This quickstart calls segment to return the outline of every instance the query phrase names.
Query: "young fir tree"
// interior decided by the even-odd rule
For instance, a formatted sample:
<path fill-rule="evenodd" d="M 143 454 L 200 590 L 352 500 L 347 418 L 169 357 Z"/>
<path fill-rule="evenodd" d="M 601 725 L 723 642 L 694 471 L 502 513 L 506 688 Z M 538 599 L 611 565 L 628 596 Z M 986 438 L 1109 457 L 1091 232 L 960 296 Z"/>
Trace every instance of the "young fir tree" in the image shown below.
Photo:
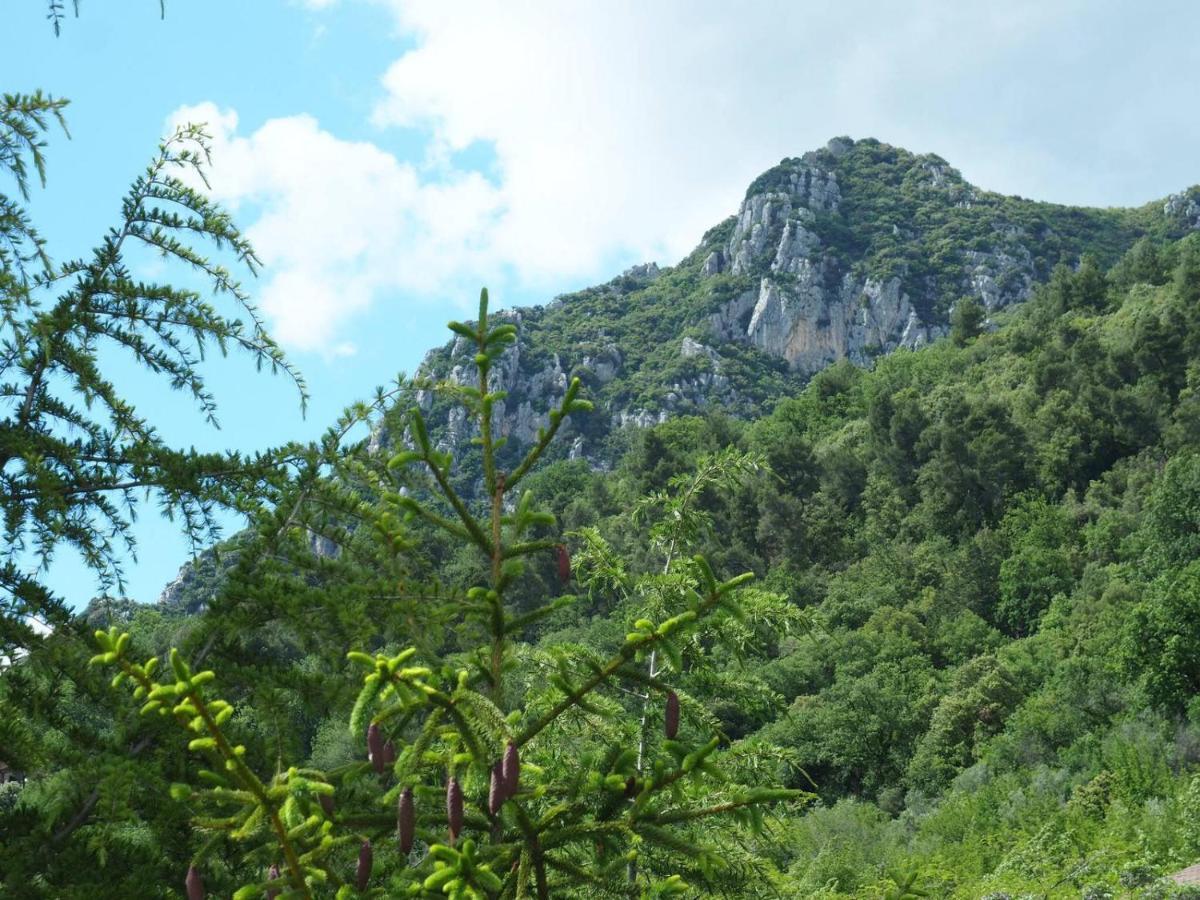
<path fill-rule="evenodd" d="M 394 489 L 410 465 L 425 471 L 432 490 L 392 490 L 385 499 L 394 510 L 473 549 L 482 564 L 483 584 L 425 599 L 429 621 L 451 628 L 457 649 L 445 653 L 421 638 L 422 612 L 413 616 L 413 647 L 348 655 L 366 673 L 348 725 L 364 756 L 331 772 L 279 763 L 269 776 L 253 771 L 228 727 L 234 708 L 214 692 L 215 675 L 172 651 L 163 677 L 157 656 L 141 664 L 130 657 L 130 639 L 115 628 L 96 633 L 101 649 L 94 662 L 119 668 L 113 683 L 128 683 L 146 712 L 175 718 L 190 737 L 189 749 L 208 762 L 195 776 L 204 785 L 177 784 L 172 793 L 195 806 L 197 827 L 212 835 L 199 849 L 185 878 L 190 897 L 203 895 L 203 878 L 233 870 L 256 873 L 234 896 L 447 896 L 465 898 L 597 896 L 665 896 L 688 891 L 680 870 L 719 880 L 721 848 L 704 844 L 695 828 L 710 818 L 725 817 L 759 828 L 764 805 L 807 797 L 797 790 L 744 786 L 729 778 L 736 761 L 721 749 L 722 738 L 693 724 L 695 704 L 682 704 L 666 674 L 680 672 L 684 647 L 698 634 L 715 635 L 740 617 L 739 592 L 750 575 L 719 582 L 702 556 L 667 559 L 654 616 L 636 620 L 616 651 L 604 659 L 591 652 L 536 655 L 518 642 L 523 630 L 561 607 L 564 597 L 519 614 L 505 598 L 534 555 L 551 554 L 563 581 L 573 577 L 568 551 L 522 485 L 569 416 L 590 410 L 574 380 L 526 457 L 508 472 L 498 467 L 492 408 L 504 397 L 491 378 L 492 365 L 516 336 L 512 324 L 490 325 L 484 291 L 476 324 L 450 323 L 456 334 L 476 345 L 477 383 L 453 388 L 477 424 L 484 501 L 475 505 L 452 486 L 452 459 L 431 443 L 419 408 L 407 414 L 408 449 L 390 459 Z M 377 532 L 394 545 L 402 544 L 399 520 L 379 516 Z M 648 665 L 651 655 L 674 666 Z"/>

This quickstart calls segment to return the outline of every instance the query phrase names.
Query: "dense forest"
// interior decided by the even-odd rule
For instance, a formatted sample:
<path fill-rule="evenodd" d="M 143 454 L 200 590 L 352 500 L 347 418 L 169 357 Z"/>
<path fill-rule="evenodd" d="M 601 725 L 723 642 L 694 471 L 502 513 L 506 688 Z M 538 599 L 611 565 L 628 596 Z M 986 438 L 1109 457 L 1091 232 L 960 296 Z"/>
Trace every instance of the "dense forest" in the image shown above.
<path fill-rule="evenodd" d="M 244 353 L 305 385 L 260 324 L 247 292 L 205 249 L 253 270 L 254 251 L 227 214 L 176 174 L 207 166 L 204 129 L 189 126 L 165 141 L 90 258 L 54 263 L 28 209 L 63 101 L 33 93 L 0 99 L 0 162 L 12 196 L 0 194 L 0 490 L 6 542 L 0 572 L 0 774 L 22 773 L 0 786 L 0 895 L 16 897 L 417 897 L 1160 898 L 1200 896 L 1165 876 L 1200 859 L 1200 235 L 1172 225 L 1158 206 L 1087 212 L 978 193 L 936 164 L 937 197 L 922 188 L 931 162 L 869 140 L 836 157 L 845 211 L 812 224 L 831 253 L 853 254 L 866 273 L 930 286 L 922 310 L 944 326 L 928 344 L 835 363 L 809 376 L 735 341 L 681 362 L 679 337 L 717 344 L 708 315 L 764 273 L 700 270 L 728 242 L 733 222 L 717 227 L 680 266 L 567 297 L 522 322 L 481 305 L 423 371 L 354 406 L 319 439 L 243 455 L 175 450 L 124 400 L 100 347 L 124 354 L 195 401 L 199 421 L 215 412 L 197 363 L 205 346 Z M 597 356 L 616 343 L 625 374 L 607 381 L 570 364 L 543 424 L 523 441 L 499 432 L 497 377 L 516 347 L 545 358 L 578 344 Z M 147 490 L 191 535 L 198 555 L 160 604 L 121 597 L 121 568 L 132 519 Z M 992 232 L 996 209 L 1037 245 L 1027 299 L 991 306 L 961 295 L 963 254 Z M 600 404 L 645 406 L 720 357 L 736 390 L 725 401 L 677 406 L 651 426 L 614 424 Z M 28 573 L 63 545 L 81 551 L 105 592 L 78 612 Z M 135 244 L 172 258 L 186 287 L 139 282 L 125 260 Z M 214 544 L 221 509 L 244 513 L 250 526 Z M 787 160 L 750 187 L 752 197 L 795 169 Z"/>

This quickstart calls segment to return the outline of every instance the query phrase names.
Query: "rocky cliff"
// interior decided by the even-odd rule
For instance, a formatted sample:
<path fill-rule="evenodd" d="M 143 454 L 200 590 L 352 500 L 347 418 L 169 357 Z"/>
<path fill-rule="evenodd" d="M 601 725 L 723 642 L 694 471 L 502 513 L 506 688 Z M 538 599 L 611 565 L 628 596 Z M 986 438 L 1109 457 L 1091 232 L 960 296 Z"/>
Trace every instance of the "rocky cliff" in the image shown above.
<path fill-rule="evenodd" d="M 493 387 L 509 393 L 496 412 L 496 429 L 509 437 L 513 455 L 531 440 L 573 376 L 581 377 L 598 408 L 565 442 L 570 454 L 604 464 L 623 428 L 656 424 L 671 416 L 718 408 L 732 415 L 755 414 L 829 364 L 844 359 L 866 366 L 878 354 L 921 347 L 946 333 L 953 305 L 967 295 L 979 298 L 990 314 L 1025 299 L 1058 263 L 1073 265 L 1087 252 L 1109 265 L 1142 235 L 1169 237 L 1200 226 L 1200 188 L 1134 209 L 1082 209 L 1003 196 L 975 188 L 938 156 L 914 154 L 876 141 L 837 138 L 822 149 L 783 161 L 751 183 L 737 214 L 708 232 L 695 251 L 673 268 L 639 265 L 609 283 L 505 315 L 518 326 L 519 338 L 494 372 Z M 467 425 L 459 412 L 427 386 L 416 395 L 443 447 L 469 454 Z M 458 340 L 428 354 L 419 375 L 453 384 L 474 375 L 469 351 Z"/>

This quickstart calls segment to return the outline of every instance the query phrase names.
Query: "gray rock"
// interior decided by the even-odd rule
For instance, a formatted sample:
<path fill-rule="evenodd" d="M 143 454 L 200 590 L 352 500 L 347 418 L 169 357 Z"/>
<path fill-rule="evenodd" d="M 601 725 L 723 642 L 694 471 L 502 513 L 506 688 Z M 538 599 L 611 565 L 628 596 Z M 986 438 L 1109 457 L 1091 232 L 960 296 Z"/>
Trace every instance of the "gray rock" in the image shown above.
<path fill-rule="evenodd" d="M 725 265 L 724 254 L 722 250 L 718 249 L 710 252 L 703 262 L 701 269 L 702 276 L 709 277 L 721 273 L 724 269 Z"/>
<path fill-rule="evenodd" d="M 810 258 L 820 246 L 820 240 L 814 233 L 806 229 L 799 220 L 791 220 L 786 223 L 777 247 L 775 257 L 771 264 L 771 271 L 795 274 L 801 274 L 810 264 Z"/>
<path fill-rule="evenodd" d="M 721 341 L 745 340 L 747 324 L 757 301 L 757 292 L 747 291 L 721 306 L 717 311 L 710 315 L 709 320 L 714 336 Z"/>
<path fill-rule="evenodd" d="M 623 276 L 648 281 L 653 281 L 661 274 L 659 266 L 654 261 L 634 266 L 624 271 Z"/>
<path fill-rule="evenodd" d="M 1200 230 L 1200 194 L 1195 188 L 1191 190 L 1170 195 L 1163 203 L 1163 213 L 1169 217 L 1179 218 L 1189 229 Z"/>
<path fill-rule="evenodd" d="M 719 354 L 710 347 L 690 337 L 684 336 L 681 346 L 681 356 L 688 358 L 699 356 L 705 356 L 715 363 L 719 363 Z"/>
<path fill-rule="evenodd" d="M 741 206 L 725 255 L 731 262 L 731 272 L 736 275 L 752 272 L 767 247 L 778 248 L 786 231 L 789 244 L 799 241 L 801 247 L 811 248 L 815 237 L 794 226 L 789 230 L 787 226 L 794 221 L 798 225 L 812 222 L 815 213 L 837 211 L 841 198 L 836 176 L 813 165 L 801 164 L 788 173 L 785 189 L 747 195 Z M 784 250 L 785 257 L 790 255 Z"/>
<path fill-rule="evenodd" d="M 1015 254 L 1002 250 L 987 252 L 971 250 L 963 252 L 968 292 L 980 298 L 989 312 L 1028 299 L 1032 291 L 1034 280 L 1034 263 L 1029 250 L 1024 245 L 1016 245 Z"/>
<path fill-rule="evenodd" d="M 621 428 L 632 426 L 646 428 L 665 422 L 670 417 L 665 409 L 655 412 L 641 408 L 630 410 L 621 410 L 614 417 L 614 422 Z"/>
<path fill-rule="evenodd" d="M 591 371 L 600 384 L 605 384 L 615 378 L 622 368 L 623 356 L 615 344 L 607 344 L 597 356 L 584 355 L 581 365 Z"/>
<path fill-rule="evenodd" d="M 860 365 L 868 365 L 874 355 L 903 347 L 913 349 L 924 345 L 945 330 L 923 324 L 896 277 L 885 282 L 869 279 L 861 282 L 847 274 L 837 292 L 827 289 L 824 273 L 809 262 L 799 273 L 794 283 L 784 286 L 767 276 L 761 280 L 759 294 L 747 331 L 748 341 L 768 353 L 786 359 L 794 370 L 810 375 L 840 359 L 848 358 Z"/>

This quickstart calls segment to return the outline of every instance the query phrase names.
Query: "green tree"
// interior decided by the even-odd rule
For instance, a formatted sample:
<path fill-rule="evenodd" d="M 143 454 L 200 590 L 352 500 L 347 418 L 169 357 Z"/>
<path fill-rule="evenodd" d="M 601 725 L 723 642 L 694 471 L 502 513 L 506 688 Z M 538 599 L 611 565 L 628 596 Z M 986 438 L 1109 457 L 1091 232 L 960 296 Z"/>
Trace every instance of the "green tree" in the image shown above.
<path fill-rule="evenodd" d="M 1200 238 L 1193 234 L 1178 243 L 1178 261 L 1173 276 L 1173 282 L 1178 300 L 1191 312 L 1193 320 L 1196 315 L 1195 309 L 1200 300 Z"/>
<path fill-rule="evenodd" d="M 101 649 L 94 662 L 119 667 L 115 682 L 129 681 L 145 712 L 172 717 L 191 735 L 189 750 L 209 759 L 205 788 L 181 785 L 172 791 L 209 811 L 196 824 L 215 833 L 194 858 L 191 879 L 233 868 L 241 897 L 285 888 L 298 897 L 336 890 L 339 896 L 445 892 L 457 897 L 592 896 L 597 889 L 662 897 L 687 890 L 679 875 L 718 881 L 729 876 L 719 847 L 707 845 L 695 828 L 707 819 L 730 815 L 750 826 L 759 824 L 762 805 L 804 797 L 802 791 L 741 785 L 724 774 L 722 739 L 694 717 L 669 680 L 683 672 L 682 655 L 698 633 L 732 631 L 743 612 L 738 591 L 749 575 L 719 583 L 702 556 L 683 557 L 682 550 L 708 521 L 686 511 L 714 477 L 703 475 L 678 500 L 668 492 L 650 501 L 674 511 L 653 539 L 668 548 L 653 602 L 610 656 L 567 648 L 547 656 L 529 655 L 513 636 L 563 607 L 560 598 L 518 614 L 505 599 L 536 554 L 556 554 L 562 579 L 572 576 L 567 549 L 552 533 L 553 516 L 535 509 L 530 491 L 518 492 L 568 416 L 589 411 L 575 379 L 529 453 L 509 471 L 499 466 L 491 412 L 503 395 L 491 389 L 490 368 L 516 336 L 512 324 L 489 325 L 485 290 L 476 324 L 450 323 L 455 332 L 476 345 L 477 384 L 458 386 L 454 391 L 478 427 L 485 499 L 476 510 L 452 485 L 453 459 L 431 443 L 420 409 L 411 409 L 406 421 L 412 444 L 388 464 L 397 474 L 418 463 L 428 480 L 401 494 L 395 480 L 383 505 L 471 547 L 482 564 L 481 583 L 441 600 L 442 615 L 453 624 L 461 649 L 447 651 L 422 643 L 397 652 L 349 653 L 367 672 L 349 721 L 353 740 L 366 742 L 367 760 L 327 772 L 279 762 L 272 776 L 259 777 L 227 725 L 235 709 L 213 693 L 214 671 L 198 671 L 175 649 L 165 681 L 157 679 L 158 656 L 138 664 L 118 627 L 96 633 Z M 398 518 L 383 514 L 373 530 L 393 547 L 404 542 Z M 648 728 L 662 720 L 666 739 L 649 741 Z M 350 854 L 358 855 L 357 875 L 348 876 Z M 372 876 L 376 853 L 389 864 Z M 630 747 L 630 736 L 643 735 L 639 750 Z M 226 833 L 232 856 L 221 855 Z M 632 711 L 622 700 L 637 697 Z"/>
<path fill-rule="evenodd" d="M 1144 547 L 1144 565 L 1154 573 L 1182 568 L 1200 557 L 1200 454 L 1190 448 L 1187 452 L 1170 460 L 1162 469 L 1147 502 L 1139 536 Z"/>
<path fill-rule="evenodd" d="M 1009 555 L 999 564 L 999 598 L 994 615 L 995 623 L 1010 634 L 1021 636 L 1036 630 L 1038 617 L 1055 595 L 1069 591 L 1075 579 L 1075 533 L 1067 515 L 1060 507 L 1054 506 L 1039 498 L 1033 498 L 1012 507 L 1000 525 L 1000 531 L 1010 547 Z"/>
<path fill-rule="evenodd" d="M 1020 698 L 1011 674 L 1000 661 L 989 655 L 979 655 L 955 671 L 951 683 L 933 711 L 928 729 L 921 738 L 909 763 L 906 778 L 909 783 L 934 795 L 956 774 L 973 763 L 984 740 L 1002 729 L 1006 718 Z"/>
<path fill-rule="evenodd" d="M 1166 573 L 1154 582 L 1143 601 L 1134 610 L 1126 630 L 1123 655 L 1131 671 L 1144 678 L 1148 694 L 1154 702 L 1174 711 L 1182 711 L 1200 690 L 1200 628 L 1195 627 L 1200 618 L 1200 562 L 1193 561 L 1181 569 Z"/>
<path fill-rule="evenodd" d="M 38 93 L 0 97 L 0 168 L 17 191 L 0 195 L 0 495 L 5 544 L 0 556 L 0 654 L 30 645 L 32 618 L 64 623 L 66 609 L 33 574 L 64 546 L 73 548 L 96 575 L 102 591 L 121 588 L 123 555 L 135 549 L 130 526 L 142 494 L 154 496 L 162 513 L 176 519 L 197 549 L 216 536 L 218 509 L 243 507 L 277 473 L 279 460 L 272 454 L 248 457 L 233 453 L 202 453 L 170 446 L 155 426 L 126 399 L 127 391 L 109 374 L 119 353 L 195 402 L 200 418 L 216 425 L 216 405 L 199 367 L 207 351 L 243 351 L 259 365 L 289 373 L 304 394 L 303 382 L 265 330 L 247 294 L 228 270 L 198 249 L 205 241 L 253 272 L 257 262 L 252 248 L 225 212 L 184 180 L 189 174 L 202 177 L 210 149 L 202 126 L 185 126 L 165 141 L 144 173 L 134 180 L 122 202 L 120 218 L 89 257 L 55 264 L 26 209 L 32 177 L 45 179 L 44 135 L 52 120 L 61 122 L 65 102 Z M 136 246 L 161 254 L 207 284 L 209 299 L 197 288 L 141 281 L 134 275 L 128 257 Z"/>
<path fill-rule="evenodd" d="M 951 315 L 951 339 L 956 346 L 964 346 L 982 333 L 987 316 L 987 312 L 981 301 L 976 296 L 968 296 L 959 300 L 955 306 Z"/>

